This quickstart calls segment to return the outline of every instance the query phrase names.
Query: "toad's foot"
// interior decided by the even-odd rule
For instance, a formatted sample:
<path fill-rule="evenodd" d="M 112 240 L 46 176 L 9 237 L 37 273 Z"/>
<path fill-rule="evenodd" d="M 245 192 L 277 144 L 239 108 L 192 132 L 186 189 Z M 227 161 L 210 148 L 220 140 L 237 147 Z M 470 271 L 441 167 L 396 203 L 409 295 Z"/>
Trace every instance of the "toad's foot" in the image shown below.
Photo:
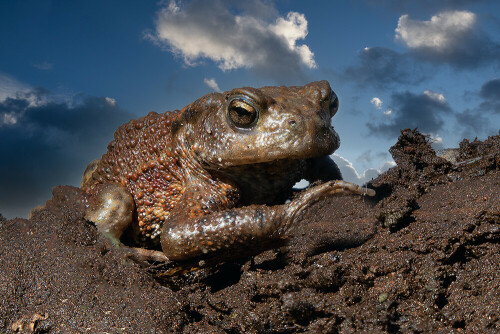
<path fill-rule="evenodd" d="M 288 218 L 289 225 L 293 225 L 299 216 L 308 208 L 322 198 L 335 195 L 348 194 L 352 194 L 370 196 L 375 196 L 375 190 L 360 186 L 350 182 L 339 180 L 335 181 L 331 181 L 309 188 L 299 194 L 299 196 L 289 203 L 285 204 L 286 208 L 285 208 Z"/>
<path fill-rule="evenodd" d="M 123 246 L 122 249 L 125 253 L 125 257 L 131 259 L 136 262 L 141 264 L 145 264 L 147 267 L 146 261 L 158 262 L 168 262 L 170 261 L 166 255 L 163 252 L 159 251 L 142 248 L 138 248 L 130 247 Z"/>
<path fill-rule="evenodd" d="M 213 212 L 207 215 L 195 217 L 190 216 L 190 206 L 179 207 L 163 225 L 161 238 L 162 248 L 167 257 L 172 260 L 181 261 L 197 258 L 211 259 L 218 258 L 219 262 L 244 256 L 257 254 L 261 251 L 278 247 L 282 244 L 280 240 L 287 237 L 288 230 L 297 224 L 301 213 L 313 204 L 322 198 L 342 194 L 356 194 L 372 196 L 376 193 L 373 189 L 362 188 L 355 184 L 343 181 L 329 181 L 329 182 L 309 188 L 287 204 L 274 206 L 256 205 Z"/>

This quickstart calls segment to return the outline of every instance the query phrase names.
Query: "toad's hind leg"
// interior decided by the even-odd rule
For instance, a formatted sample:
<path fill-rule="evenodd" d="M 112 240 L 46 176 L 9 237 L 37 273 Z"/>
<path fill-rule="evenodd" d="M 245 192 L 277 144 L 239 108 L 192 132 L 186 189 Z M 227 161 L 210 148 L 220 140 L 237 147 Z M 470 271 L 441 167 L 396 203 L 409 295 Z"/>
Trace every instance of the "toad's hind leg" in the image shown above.
<path fill-rule="evenodd" d="M 89 193 L 86 199 L 85 219 L 94 223 L 100 233 L 104 234 L 114 242 L 118 243 L 124 231 L 131 223 L 133 219 L 134 205 L 134 201 L 132 196 L 125 187 L 117 183 L 97 184 Z"/>

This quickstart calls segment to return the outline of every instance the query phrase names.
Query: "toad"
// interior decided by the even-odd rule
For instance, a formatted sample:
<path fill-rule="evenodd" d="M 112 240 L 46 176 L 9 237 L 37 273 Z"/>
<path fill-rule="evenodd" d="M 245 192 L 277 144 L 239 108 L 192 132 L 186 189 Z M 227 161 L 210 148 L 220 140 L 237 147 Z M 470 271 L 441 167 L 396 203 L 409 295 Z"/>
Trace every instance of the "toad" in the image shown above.
<path fill-rule="evenodd" d="M 285 87 L 240 88 L 222 93 L 213 93 L 204 96 L 180 110 L 158 114 L 154 112 L 119 127 L 105 154 L 86 168 L 81 185 L 87 197 L 86 219 L 95 223 L 99 230 L 115 240 L 123 238 L 124 233 L 142 248 L 160 249 L 167 258 L 174 261 L 215 258 L 221 260 L 246 255 L 254 255 L 261 251 L 275 247 L 284 239 L 306 209 L 320 199 L 337 194 L 358 194 L 374 196 L 374 191 L 341 180 L 340 170 L 329 157 L 339 146 L 339 137 L 331 125 L 331 119 L 338 111 L 338 99 L 326 80 L 301 86 Z M 288 200 L 292 195 L 294 183 L 303 178 L 315 184 Z"/>

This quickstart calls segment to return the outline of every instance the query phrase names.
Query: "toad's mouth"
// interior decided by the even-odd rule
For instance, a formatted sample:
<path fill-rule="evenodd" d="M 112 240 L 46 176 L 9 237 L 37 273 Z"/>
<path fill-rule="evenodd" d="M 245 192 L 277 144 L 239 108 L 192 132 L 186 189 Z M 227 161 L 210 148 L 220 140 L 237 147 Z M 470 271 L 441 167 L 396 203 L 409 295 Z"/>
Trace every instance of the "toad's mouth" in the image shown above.
<path fill-rule="evenodd" d="M 338 134 L 330 124 L 325 124 L 311 131 L 302 131 L 299 133 L 286 132 L 249 136 L 249 138 L 242 137 L 244 140 L 224 143 L 225 150 L 221 151 L 210 151 L 207 153 L 208 150 L 198 152 L 197 160 L 207 169 L 216 170 L 230 170 L 238 167 L 262 165 L 259 169 L 268 170 L 279 170 L 282 168 L 285 173 L 290 161 L 310 159 L 330 155 L 340 146 L 340 140 Z M 213 154 L 209 152 L 218 152 Z"/>

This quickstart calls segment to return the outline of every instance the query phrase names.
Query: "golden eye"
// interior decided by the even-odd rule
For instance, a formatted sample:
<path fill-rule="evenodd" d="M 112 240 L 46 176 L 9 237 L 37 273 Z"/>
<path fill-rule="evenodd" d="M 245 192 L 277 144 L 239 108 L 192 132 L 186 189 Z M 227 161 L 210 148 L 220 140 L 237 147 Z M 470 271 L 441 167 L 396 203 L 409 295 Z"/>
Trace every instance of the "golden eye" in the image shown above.
<path fill-rule="evenodd" d="M 242 128 L 248 128 L 254 125 L 258 118 L 259 114 L 257 109 L 248 101 L 242 98 L 234 98 L 229 102 L 228 109 L 228 117 L 231 122 L 236 126 Z"/>

